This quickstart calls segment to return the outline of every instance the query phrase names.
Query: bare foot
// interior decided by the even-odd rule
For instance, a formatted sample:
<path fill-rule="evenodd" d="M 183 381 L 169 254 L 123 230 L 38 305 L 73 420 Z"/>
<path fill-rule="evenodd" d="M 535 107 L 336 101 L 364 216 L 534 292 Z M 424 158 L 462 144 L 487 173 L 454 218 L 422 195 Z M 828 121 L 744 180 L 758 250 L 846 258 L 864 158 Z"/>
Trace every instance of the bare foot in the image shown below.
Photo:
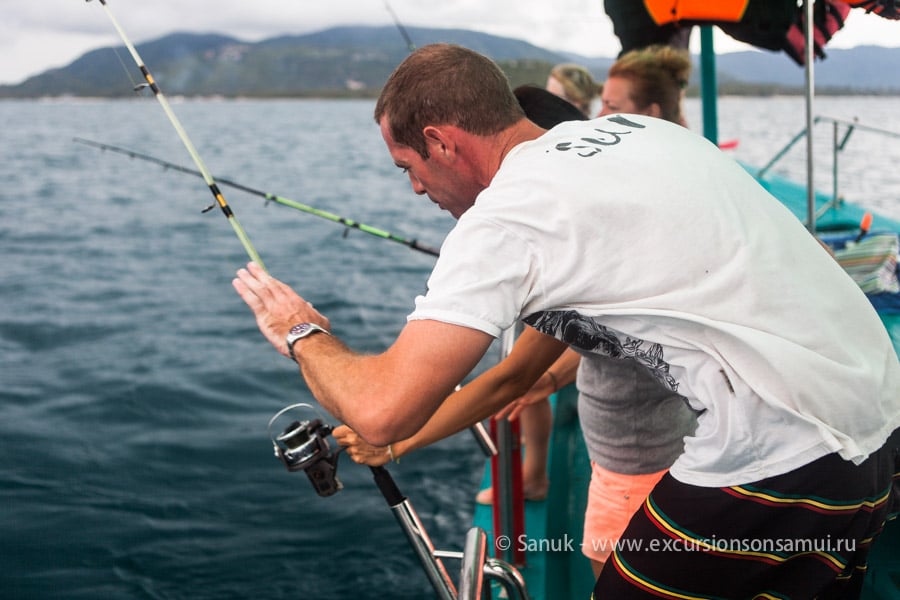
<path fill-rule="evenodd" d="M 546 498 L 549 486 L 549 481 L 545 480 L 544 482 L 534 485 L 529 484 L 523 485 L 523 491 L 525 500 L 532 501 L 541 501 Z M 476 496 L 476 503 L 484 505 L 491 505 L 493 502 L 493 491 L 491 486 L 480 491 Z"/>

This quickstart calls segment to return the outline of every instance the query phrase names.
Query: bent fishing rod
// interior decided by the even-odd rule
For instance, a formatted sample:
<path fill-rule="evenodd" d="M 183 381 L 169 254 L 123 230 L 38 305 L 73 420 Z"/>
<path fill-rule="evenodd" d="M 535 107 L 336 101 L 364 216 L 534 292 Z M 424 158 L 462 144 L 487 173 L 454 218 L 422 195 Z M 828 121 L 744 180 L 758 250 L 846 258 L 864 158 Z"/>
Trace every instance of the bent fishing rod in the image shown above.
<path fill-rule="evenodd" d="M 139 87 L 149 87 L 153 92 L 191 157 L 214 197 L 216 203 L 208 208 L 211 208 L 217 204 L 225 215 L 250 258 L 264 269 L 266 269 L 260 257 L 247 236 L 205 165 L 169 103 L 141 58 L 136 49 L 107 5 L 106 0 L 98 0 L 138 67 L 147 83 Z"/>
<path fill-rule="evenodd" d="M 228 186 L 263 198 L 268 202 L 270 201 L 341 224 L 348 228 L 357 229 L 368 234 L 405 245 L 412 249 L 434 256 L 439 256 L 439 250 L 420 243 L 414 239 L 410 240 L 386 231 L 292 200 L 221 177 L 217 177 L 215 181 L 224 186 Z M 156 157 L 113 145 L 94 141 L 83 138 L 75 137 L 73 141 L 97 148 L 103 151 L 109 150 L 129 157 L 154 163 L 164 168 L 199 177 L 204 176 L 200 171 L 179 165 Z"/>
<path fill-rule="evenodd" d="M 408 51 L 411 53 L 417 48 L 408 34 L 406 30 L 389 3 L 388 0 L 384 0 L 384 4 L 387 10 L 390 14 L 398 30 L 406 43 Z"/>

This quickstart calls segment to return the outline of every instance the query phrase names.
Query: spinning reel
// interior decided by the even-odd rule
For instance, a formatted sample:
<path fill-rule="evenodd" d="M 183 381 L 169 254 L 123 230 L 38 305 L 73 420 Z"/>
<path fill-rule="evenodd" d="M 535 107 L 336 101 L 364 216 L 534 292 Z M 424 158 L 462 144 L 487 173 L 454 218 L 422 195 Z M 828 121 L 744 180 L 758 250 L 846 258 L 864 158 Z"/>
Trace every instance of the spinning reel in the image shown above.
<path fill-rule="evenodd" d="M 277 438 L 272 436 L 272 426 L 279 417 L 292 410 L 304 407 L 315 413 L 319 414 L 313 406 L 303 403 L 299 403 L 287 407 L 278 412 L 270 419 L 268 428 L 275 455 L 291 472 L 304 471 L 318 494 L 323 497 L 333 495 L 344 487 L 336 475 L 338 455 L 342 448 L 332 449 L 327 439 L 335 428 L 326 424 L 319 418 L 292 421 Z"/>

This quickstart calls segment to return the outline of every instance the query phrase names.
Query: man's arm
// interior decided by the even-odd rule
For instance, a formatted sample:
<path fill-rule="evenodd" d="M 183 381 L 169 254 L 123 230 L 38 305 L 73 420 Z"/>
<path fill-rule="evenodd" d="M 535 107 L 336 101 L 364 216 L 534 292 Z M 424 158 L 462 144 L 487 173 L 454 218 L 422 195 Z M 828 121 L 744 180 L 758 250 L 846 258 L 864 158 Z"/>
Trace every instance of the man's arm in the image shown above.
<path fill-rule="evenodd" d="M 494 340 L 489 334 L 473 329 L 429 320 L 409 321 L 389 350 L 377 355 L 365 355 L 354 352 L 333 336 L 316 333 L 295 342 L 293 350 L 305 379 L 313 394 L 326 410 L 358 432 L 362 437 L 373 444 L 384 445 L 410 436 L 419 430 L 460 381 L 473 369 Z M 254 313 L 261 332 L 278 351 L 288 357 L 285 336 L 294 324 L 309 322 L 330 329 L 328 320 L 288 286 L 269 275 L 258 265 L 252 263 L 239 271 L 232 285 Z"/>
<path fill-rule="evenodd" d="M 501 408 L 523 395 L 567 347 L 565 343 L 537 331 L 528 326 L 505 359 L 447 398 L 423 427 L 411 437 L 392 444 L 392 455 L 398 457 L 454 434 L 494 414 Z M 354 460 L 376 466 L 387 462 L 388 454 L 385 448 L 371 445 L 360 439 L 350 427 L 338 427 L 333 434 L 340 444 L 348 447 L 348 452 Z"/>

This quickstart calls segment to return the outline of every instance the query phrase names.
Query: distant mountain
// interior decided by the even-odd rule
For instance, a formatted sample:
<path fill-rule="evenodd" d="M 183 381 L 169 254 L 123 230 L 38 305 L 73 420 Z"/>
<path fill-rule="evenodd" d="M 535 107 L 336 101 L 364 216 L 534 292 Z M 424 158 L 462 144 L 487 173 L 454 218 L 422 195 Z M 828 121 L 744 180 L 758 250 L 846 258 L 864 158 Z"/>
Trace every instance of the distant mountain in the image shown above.
<path fill-rule="evenodd" d="M 144 81 L 125 48 L 104 48 L 88 52 L 65 67 L 50 70 L 27 79 L 21 84 L 0 86 L 0 96 L 13 97 L 58 96 L 62 95 L 85 96 L 124 96 L 132 93 L 132 87 Z M 140 52 L 147 65 L 166 65 L 166 79 L 189 79 L 191 71 L 198 70 L 209 57 L 217 53 L 224 54 L 225 48 L 241 46 L 242 42 L 226 36 L 211 34 L 182 34 L 169 35 L 158 40 L 141 45 Z M 167 81 L 167 86 L 173 86 L 173 81 Z M 127 65 L 127 73 L 122 65 Z"/>
<path fill-rule="evenodd" d="M 170 95 L 267 96 L 374 96 L 394 68 L 409 53 L 405 42 L 395 26 L 376 27 L 337 27 L 305 35 L 283 36 L 253 43 L 217 34 L 176 33 L 140 45 L 139 52 L 165 93 Z M 144 82 L 125 48 L 94 49 L 63 68 L 48 70 L 17 85 L 0 85 L 0 97 L 80 96 L 121 97 L 133 94 L 132 88 Z M 406 28 L 406 32 L 416 46 L 437 42 L 457 43 L 492 57 L 504 68 L 514 85 L 544 82 L 551 66 L 562 61 L 584 64 L 601 79 L 614 59 L 589 57 L 546 50 L 523 41 L 458 29 Z M 847 92 L 900 93 L 900 71 L 884 67 L 900 63 L 900 48 L 863 47 L 850 50 L 829 50 L 827 59 L 816 63 L 817 89 L 832 88 Z M 720 55 L 717 64 L 719 79 L 725 89 L 738 92 L 799 90 L 803 84 L 803 70 L 782 54 L 754 51 Z"/>
<path fill-rule="evenodd" d="M 900 48 L 889 48 L 874 46 L 862 46 L 851 49 L 826 49 L 826 58 L 815 62 L 814 78 L 817 89 L 841 91 L 881 93 L 900 93 L 900 70 L 896 67 L 900 62 Z M 720 80 L 756 84 L 768 84 L 787 87 L 802 87 L 804 83 L 804 69 L 798 66 L 784 54 L 767 51 L 750 51 L 717 55 L 717 69 L 720 74 Z"/>
<path fill-rule="evenodd" d="M 138 51 L 166 95 L 271 96 L 374 95 L 409 51 L 395 27 L 380 27 L 337 27 L 305 35 L 284 36 L 251 43 L 221 35 L 179 33 L 141 44 Z M 0 85 L 0 97 L 75 96 L 115 97 L 131 95 L 134 86 L 144 81 L 124 47 L 92 50 L 67 66 L 36 75 L 17 85 Z M 524 82 L 544 83 L 548 66 L 565 59 L 562 55 L 542 49 L 525 42 L 463 30 L 406 28 L 416 46 L 439 41 L 460 44 L 512 65 Z M 127 76 L 122 64 L 127 65 Z"/>

